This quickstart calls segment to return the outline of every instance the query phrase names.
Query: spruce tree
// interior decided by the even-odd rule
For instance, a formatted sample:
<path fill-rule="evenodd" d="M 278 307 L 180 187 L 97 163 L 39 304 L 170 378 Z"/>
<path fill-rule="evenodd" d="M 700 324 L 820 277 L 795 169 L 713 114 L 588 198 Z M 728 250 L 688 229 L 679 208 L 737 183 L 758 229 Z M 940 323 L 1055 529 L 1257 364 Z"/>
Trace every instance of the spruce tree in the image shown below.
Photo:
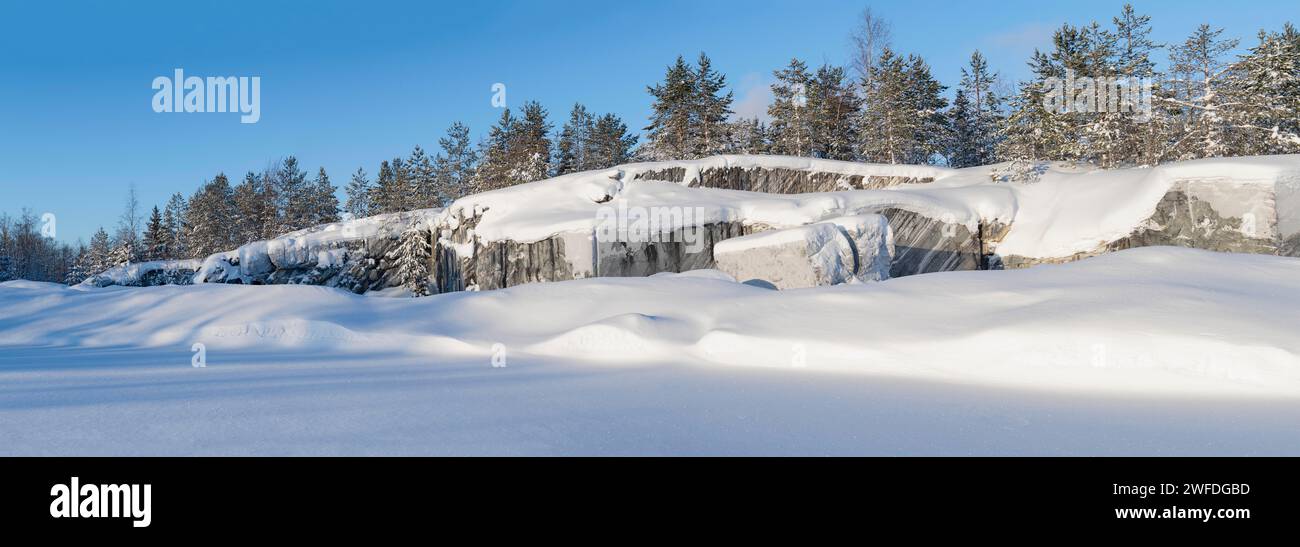
<path fill-rule="evenodd" d="M 793 58 L 786 68 L 774 72 L 776 81 L 771 87 L 774 99 L 768 110 L 771 120 L 769 128 L 771 142 L 770 147 L 773 154 L 808 157 L 813 154 L 814 127 L 808 99 L 809 87 L 812 79 L 804 62 Z"/>
<path fill-rule="evenodd" d="M 91 275 L 89 261 L 89 254 L 86 247 L 82 245 L 77 252 L 75 258 L 71 264 L 63 282 L 68 285 L 77 285 Z M 3 272 L 0 272 L 0 281 L 3 281 Z"/>
<path fill-rule="evenodd" d="M 381 162 L 375 186 L 372 189 L 369 213 L 373 215 L 391 213 L 400 210 L 396 205 L 400 196 L 400 190 L 392 167 L 389 161 L 385 160 Z"/>
<path fill-rule="evenodd" d="M 488 134 L 481 145 L 481 162 L 475 176 L 473 188 L 473 192 L 481 192 L 504 188 L 513 184 L 510 147 L 515 140 L 514 135 L 517 123 L 508 108 L 504 110 L 497 123 L 489 128 Z"/>
<path fill-rule="evenodd" d="M 399 246 L 389 258 L 396 259 L 397 278 L 400 284 L 410 292 L 413 297 L 426 296 L 430 294 L 430 279 L 429 264 L 432 251 L 431 244 L 431 232 L 423 227 L 417 226 L 407 229 L 401 236 Z"/>
<path fill-rule="evenodd" d="M 1003 102 L 992 88 L 998 76 L 991 72 L 985 59 L 978 50 L 972 54 L 968 67 L 963 67 L 962 76 L 953 105 L 948 114 L 950 127 L 949 164 L 954 167 L 965 167 L 991 164 L 995 162 L 1000 130 L 1003 124 Z"/>
<path fill-rule="evenodd" d="M 406 163 L 409 170 L 409 189 L 405 196 L 403 210 L 410 210 L 421 209 L 439 206 L 435 168 L 432 160 L 419 145 L 416 145 Z"/>
<path fill-rule="evenodd" d="M 320 167 L 313 183 L 312 194 L 312 224 L 317 225 L 336 222 L 340 221 L 339 214 L 339 204 L 336 194 L 336 189 L 332 184 L 324 168 Z"/>
<path fill-rule="evenodd" d="M 354 218 L 362 218 L 370 215 L 371 205 L 370 199 L 372 187 L 363 168 L 359 168 L 352 176 L 346 190 L 347 198 L 345 209 Z"/>
<path fill-rule="evenodd" d="M 1261 31 L 1258 36 L 1259 42 L 1234 66 L 1232 77 L 1225 92 L 1228 97 L 1225 118 L 1235 138 L 1231 139 L 1236 145 L 1230 152 L 1234 155 L 1300 154 L 1300 33 L 1288 22 L 1281 32 L 1268 33 Z"/>
<path fill-rule="evenodd" d="M 713 69 L 711 59 L 702 51 L 698 57 L 697 66 L 693 72 L 694 78 L 691 120 L 693 124 L 692 138 L 693 142 L 693 156 L 700 157 L 719 154 L 725 151 L 728 138 L 727 132 L 729 128 L 727 122 L 732 113 L 731 106 L 734 100 L 733 92 L 722 93 L 726 88 L 726 76 Z"/>
<path fill-rule="evenodd" d="M 468 126 L 456 121 L 447 129 L 447 135 L 438 141 L 441 149 L 434 161 L 435 185 L 438 201 L 436 206 L 443 207 L 448 205 L 454 200 L 468 194 L 471 190 L 478 163 L 478 154 L 471 145 Z"/>
<path fill-rule="evenodd" d="M 187 204 L 183 195 L 178 192 L 172 195 L 165 206 L 163 220 L 164 228 L 166 235 L 164 258 L 169 259 L 175 259 L 187 256 L 183 239 L 183 228 Z"/>
<path fill-rule="evenodd" d="M 947 154 L 948 166 L 955 168 L 962 168 L 983 165 L 987 163 L 981 160 L 982 149 L 980 143 L 982 136 L 978 130 L 977 111 L 967 96 L 967 90 L 963 87 L 959 87 L 956 91 L 952 107 L 949 111 L 950 139 Z"/>
<path fill-rule="evenodd" d="M 312 202 L 314 201 L 312 188 L 307 179 L 307 173 L 300 169 L 297 159 L 293 156 L 289 156 L 282 161 L 277 178 L 278 187 L 277 191 L 278 197 L 282 205 L 282 212 L 280 219 L 279 233 L 287 233 L 303 229 L 311 226 L 314 219 Z"/>
<path fill-rule="evenodd" d="M 157 206 L 154 206 L 149 219 L 147 223 L 143 239 L 143 245 L 142 258 L 145 260 L 160 260 L 166 258 L 166 246 L 167 236 L 163 222 L 162 214 Z"/>
<path fill-rule="evenodd" d="M 95 275 L 103 272 L 112 266 L 111 260 L 112 246 L 109 235 L 102 226 L 93 235 L 87 250 L 86 271 L 87 275 Z"/>

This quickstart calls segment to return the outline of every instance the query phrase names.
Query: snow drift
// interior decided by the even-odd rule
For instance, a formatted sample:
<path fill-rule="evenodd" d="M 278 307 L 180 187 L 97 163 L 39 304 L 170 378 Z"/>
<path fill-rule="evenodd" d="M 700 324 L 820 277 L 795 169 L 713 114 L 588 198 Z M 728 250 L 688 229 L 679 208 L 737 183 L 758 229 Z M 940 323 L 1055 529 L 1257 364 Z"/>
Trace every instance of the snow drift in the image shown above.
<path fill-rule="evenodd" d="M 205 285 L 135 289 L 85 289 L 23 282 L 0 284 L 0 346 L 169 347 L 182 351 L 201 341 L 211 354 L 243 348 L 326 351 L 337 354 L 383 351 L 448 358 L 489 359 L 498 344 L 515 359 L 554 357 L 611 366 L 668 362 L 817 371 L 1068 391 L 1163 393 L 1253 393 L 1300 397 L 1300 259 L 1158 247 L 1123 251 L 1070 264 L 1001 272 L 955 272 L 811 289 L 776 291 L 744 284 L 716 271 L 536 284 L 483 293 L 465 292 L 420 299 L 365 298 L 325 287 Z"/>

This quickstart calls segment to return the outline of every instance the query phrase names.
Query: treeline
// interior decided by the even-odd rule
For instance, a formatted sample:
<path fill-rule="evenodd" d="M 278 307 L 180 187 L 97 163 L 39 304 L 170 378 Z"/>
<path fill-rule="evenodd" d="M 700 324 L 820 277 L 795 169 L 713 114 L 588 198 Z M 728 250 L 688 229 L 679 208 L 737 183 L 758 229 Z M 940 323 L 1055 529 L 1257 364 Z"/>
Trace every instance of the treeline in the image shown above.
<path fill-rule="evenodd" d="M 17 218 L 12 218 L 6 214 L 0 214 L 0 282 L 16 279 L 22 279 L 42 281 L 63 281 L 68 276 L 69 270 L 77 255 L 78 249 L 69 245 L 60 243 L 42 231 L 42 221 L 30 210 L 24 209 Z"/>
<path fill-rule="evenodd" d="M 1236 59 L 1226 58 L 1239 44 L 1209 25 L 1201 25 L 1181 44 L 1165 45 L 1152 42 L 1150 18 L 1127 6 L 1109 25 L 1063 26 L 1054 32 L 1050 49 L 1035 52 L 1029 63 L 1033 77 L 1004 96 L 997 76 L 979 51 L 973 53 L 950 100 L 922 57 L 897 53 L 888 46 L 888 27 L 867 12 L 852 42 L 865 49 L 853 52 L 858 73 L 851 78 L 844 68 L 826 64 L 814 70 L 797 58 L 776 72 L 766 124 L 756 119 L 730 120 L 732 96 L 722 93 L 724 77 L 715 73 L 704 55 L 693 68 L 680 57 L 659 84 L 650 88 L 654 111 L 639 156 L 646 159 L 687 159 L 721 153 L 774 154 L 893 164 L 942 164 L 960 168 L 1006 161 L 1087 161 L 1106 168 L 1200 158 L 1300 152 L 1300 34 L 1289 22 L 1278 32 L 1259 32 L 1258 43 Z M 1150 112 L 1088 112 L 1069 104 L 1065 112 L 1049 111 L 1044 103 L 1049 79 L 1086 78 L 1143 78 L 1152 81 Z M 1158 71 L 1154 58 L 1162 49 L 1168 52 L 1168 70 Z"/>
<path fill-rule="evenodd" d="M 942 164 L 959 168 L 1008 161 L 1021 166 L 1044 160 L 1081 161 L 1111 167 L 1210 157 L 1300 153 L 1300 33 L 1288 22 L 1278 32 L 1259 32 L 1256 44 L 1236 58 L 1228 58 L 1240 43 L 1207 24 L 1199 26 L 1184 42 L 1168 45 L 1151 41 L 1151 20 L 1127 5 L 1109 24 L 1065 25 L 1055 31 L 1049 48 L 1035 52 L 1029 62 L 1032 78 L 1007 87 L 979 51 L 973 53 L 950 97 L 922 57 L 891 50 L 888 24 L 866 11 L 852 35 L 851 69 L 827 64 L 813 69 L 797 58 L 775 73 L 767 120 L 736 118 L 726 78 L 702 52 L 693 63 L 679 56 L 658 83 L 647 87 L 653 110 L 642 142 L 617 115 L 594 113 L 577 103 L 557 130 L 541 104 L 527 101 L 517 112 L 507 109 L 476 145 L 468 125 L 452 123 L 432 157 L 417 145 L 409 155 L 381 162 L 373 178 L 360 167 L 345 185 L 342 213 L 354 217 L 442 206 L 463 195 L 639 160 L 692 159 L 721 153 L 785 155 L 896 164 Z M 16 278 L 71 282 L 129 261 L 200 257 L 342 217 L 334 185 L 322 167 L 312 178 L 290 157 L 248 174 L 236 185 L 219 173 L 188 197 L 178 193 L 143 219 L 133 190 L 114 234 L 99 229 L 88 245 L 64 246 L 42 235 L 37 219 L 27 210 L 19 218 L 0 217 L 0 280 Z M 1149 78 L 1153 83 L 1150 112 L 1052 112 L 1044 104 L 1048 78 Z M 1163 71 L 1154 60 L 1162 51 L 1168 60 Z"/>
<path fill-rule="evenodd" d="M 235 185 L 220 172 L 187 197 L 178 192 L 143 216 L 133 186 L 129 192 L 126 207 L 113 234 L 99 227 L 88 244 L 64 245 L 41 233 L 38 219 L 26 209 L 18 220 L 0 215 L 0 281 L 18 278 L 74 284 L 110 268 L 132 262 L 200 258 L 256 241 L 340 219 L 443 206 L 466 194 L 510 186 L 559 174 L 613 166 L 631 161 L 637 137 L 628 133 L 626 124 L 614 114 L 594 115 L 579 103 L 554 139 L 545 109 L 535 102 L 525 103 L 518 118 L 507 108 L 481 144 L 472 145 L 469 126 L 456 121 L 439 141 L 439 151 L 430 157 L 418 144 L 408 156 L 381 161 L 374 180 L 360 167 L 344 187 L 345 203 L 339 204 L 336 187 L 323 167 L 310 177 L 292 156 L 270 164 L 260 172 L 249 172 Z"/>

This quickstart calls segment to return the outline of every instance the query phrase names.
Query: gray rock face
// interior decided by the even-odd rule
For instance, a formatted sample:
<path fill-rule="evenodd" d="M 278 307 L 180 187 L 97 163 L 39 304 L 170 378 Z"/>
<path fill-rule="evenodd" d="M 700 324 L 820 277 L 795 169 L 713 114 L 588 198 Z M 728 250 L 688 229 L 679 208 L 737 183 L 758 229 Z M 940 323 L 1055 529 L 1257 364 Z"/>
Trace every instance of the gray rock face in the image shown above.
<path fill-rule="evenodd" d="M 1282 256 L 1300 257 L 1300 232 L 1284 240 L 1279 248 L 1278 254 Z"/>
<path fill-rule="evenodd" d="M 1128 236 L 1108 245 L 1108 250 L 1118 250 L 1136 247 L 1162 245 L 1192 247 L 1214 251 L 1263 254 L 1275 254 L 1281 243 L 1268 232 L 1268 220 L 1241 216 L 1227 216 L 1216 210 L 1212 204 L 1188 193 L 1186 188 L 1175 187 L 1163 197 L 1147 224 Z"/>
<path fill-rule="evenodd" d="M 470 266 L 470 271 L 456 272 L 453 278 L 462 278 L 468 285 L 476 286 L 481 290 L 487 290 L 511 287 L 527 283 L 570 280 L 574 278 L 572 269 L 565 258 L 565 241 L 557 236 L 536 242 L 522 243 L 507 240 L 489 243 L 485 245 L 474 244 L 474 259 L 464 264 Z M 441 267 L 432 271 L 442 271 Z M 441 287 L 444 283 L 435 283 Z"/>
<path fill-rule="evenodd" d="M 680 230 L 648 242 L 600 241 L 584 234 L 557 235 L 540 241 L 523 243 L 510 240 L 482 243 L 470 236 L 477 219 L 460 219 L 455 229 L 444 228 L 434 251 L 434 283 L 439 292 L 453 292 L 472 287 L 481 290 L 504 288 L 528 283 L 570 280 L 593 275 L 608 277 L 642 277 L 664 272 L 680 272 L 714 267 L 713 248 L 715 242 L 746 234 L 746 228 L 737 223 L 710 224 L 690 231 L 689 236 Z M 460 256 L 467 249 L 471 256 Z"/>
<path fill-rule="evenodd" d="M 434 249 L 431 269 L 438 292 L 452 292 L 472 288 L 486 290 L 510 287 L 526 283 L 570 280 L 590 276 L 613 277 L 641 277 L 666 272 L 680 272 L 718 267 L 713 248 L 719 242 L 760 232 L 762 228 L 735 222 L 712 223 L 691 230 L 690 235 L 678 230 L 656 242 L 600 241 L 593 237 L 566 237 L 559 235 L 536 242 L 497 241 L 484 244 L 471 235 L 478 218 L 462 219 L 454 223 L 457 228 L 443 227 Z M 894 237 L 894 249 L 887 276 L 896 277 L 942 271 L 982 269 L 985 263 L 983 255 L 984 244 L 978 231 L 974 233 L 961 224 L 932 218 L 904 209 L 892 208 L 878 212 L 888 219 Z M 573 245 L 591 245 L 591 249 L 575 249 Z"/>
<path fill-rule="evenodd" d="M 890 271 L 891 278 L 933 272 L 983 269 L 985 263 L 982 252 L 983 244 L 978 231 L 974 233 L 963 224 L 931 218 L 911 211 L 897 208 L 891 208 L 879 212 L 887 218 L 894 235 L 895 251 Z"/>
<path fill-rule="evenodd" d="M 931 178 L 847 175 L 781 168 L 751 167 L 727 167 L 702 169 L 696 179 L 685 181 L 687 169 L 680 167 L 674 167 L 656 171 L 641 173 L 635 177 L 639 180 L 657 180 L 681 183 L 685 182 L 688 186 L 785 194 L 807 193 L 862 189 L 877 189 L 904 184 L 932 182 Z"/>
<path fill-rule="evenodd" d="M 1300 256 L 1300 234 L 1285 239 L 1279 232 L 1271 186 L 1255 184 L 1233 184 L 1222 181 L 1185 180 L 1176 182 L 1162 198 L 1149 219 L 1129 235 L 1089 251 L 1066 257 L 1044 259 L 1015 256 L 999 257 L 1007 268 L 1021 268 L 1040 264 L 1069 262 L 1109 252 L 1145 246 L 1179 246 L 1223 252 Z"/>
<path fill-rule="evenodd" d="M 713 249 L 718 242 L 752 233 L 751 229 L 738 222 L 708 224 L 691 230 L 689 235 L 682 230 L 678 230 L 656 242 L 596 241 L 596 252 L 595 275 L 607 277 L 639 277 L 668 272 L 678 273 L 692 270 L 714 268 L 716 264 Z"/>

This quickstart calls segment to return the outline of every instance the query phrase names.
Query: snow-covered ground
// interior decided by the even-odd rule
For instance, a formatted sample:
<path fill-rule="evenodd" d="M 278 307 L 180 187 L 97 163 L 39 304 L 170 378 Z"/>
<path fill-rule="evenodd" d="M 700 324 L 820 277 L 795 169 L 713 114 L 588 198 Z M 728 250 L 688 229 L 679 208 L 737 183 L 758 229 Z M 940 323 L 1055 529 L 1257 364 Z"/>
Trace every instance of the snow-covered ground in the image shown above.
<path fill-rule="evenodd" d="M 775 291 L 735 282 L 715 270 L 641 278 L 600 278 L 413 299 L 364 297 L 324 287 L 209 285 L 101 289 L 21 282 L 0 283 L 0 454 L 1300 454 L 1300 259 L 1153 247 L 1027 270 L 951 272 L 813 289 Z M 206 368 L 191 367 L 194 343 L 205 345 Z"/>

